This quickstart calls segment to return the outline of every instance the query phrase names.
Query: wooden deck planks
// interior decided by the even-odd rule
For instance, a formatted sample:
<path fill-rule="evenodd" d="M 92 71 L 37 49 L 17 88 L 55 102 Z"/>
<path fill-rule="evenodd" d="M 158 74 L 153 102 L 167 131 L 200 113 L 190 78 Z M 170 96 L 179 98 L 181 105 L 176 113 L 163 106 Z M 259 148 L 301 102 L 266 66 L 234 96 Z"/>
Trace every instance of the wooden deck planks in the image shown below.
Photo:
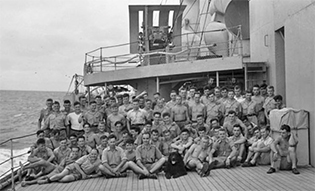
<path fill-rule="evenodd" d="M 22 188 L 20 185 L 15 186 L 17 191 L 38 191 L 45 190 L 49 191 L 58 190 L 80 191 L 91 190 L 109 190 L 116 191 L 141 190 L 145 191 L 148 190 L 153 191 L 157 190 L 168 191 L 173 191 L 208 190 L 206 191 L 215 190 L 277 190 L 314 190 L 315 186 L 315 168 L 300 168 L 301 175 L 295 175 L 290 171 L 282 171 L 271 174 L 266 174 L 270 166 L 260 166 L 256 167 L 246 168 L 239 167 L 232 169 L 216 169 L 211 171 L 211 175 L 208 177 L 202 178 L 195 172 L 188 172 L 188 175 L 175 179 L 166 179 L 163 173 L 159 173 L 158 180 L 147 179 L 141 180 L 133 173 L 128 171 L 128 178 L 122 178 L 106 179 L 103 177 L 78 181 L 71 183 L 56 183 L 41 185 L 34 185 Z"/>

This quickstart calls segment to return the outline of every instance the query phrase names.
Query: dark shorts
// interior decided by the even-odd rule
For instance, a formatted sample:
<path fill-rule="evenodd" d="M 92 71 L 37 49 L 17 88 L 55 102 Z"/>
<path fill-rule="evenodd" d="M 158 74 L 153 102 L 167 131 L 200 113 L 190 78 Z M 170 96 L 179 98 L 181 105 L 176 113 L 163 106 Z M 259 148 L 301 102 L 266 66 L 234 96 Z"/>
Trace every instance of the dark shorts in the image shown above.
<path fill-rule="evenodd" d="M 288 162 L 287 157 L 286 155 L 285 157 L 281 157 L 280 168 L 280 170 L 292 170 L 292 162 Z"/>
<path fill-rule="evenodd" d="M 78 137 L 83 135 L 84 134 L 84 130 L 75 130 L 70 128 L 70 131 L 69 136 L 73 134 L 74 134 Z"/>

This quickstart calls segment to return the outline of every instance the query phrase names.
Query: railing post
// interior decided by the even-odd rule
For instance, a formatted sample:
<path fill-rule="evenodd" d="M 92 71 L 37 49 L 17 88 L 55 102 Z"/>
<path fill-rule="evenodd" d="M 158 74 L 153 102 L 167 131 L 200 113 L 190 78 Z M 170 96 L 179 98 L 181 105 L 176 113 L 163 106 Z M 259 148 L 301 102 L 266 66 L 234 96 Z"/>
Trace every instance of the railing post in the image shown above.
<path fill-rule="evenodd" d="M 15 190 L 14 175 L 14 169 L 13 154 L 13 141 L 14 140 L 10 139 L 11 147 L 11 182 L 12 186 L 11 187 L 13 191 Z"/>
<path fill-rule="evenodd" d="M 115 58 L 114 65 L 116 71 L 116 56 Z"/>
<path fill-rule="evenodd" d="M 100 70 L 102 73 L 102 46 L 100 49 L 100 62 L 101 60 L 100 65 L 101 65 Z"/>

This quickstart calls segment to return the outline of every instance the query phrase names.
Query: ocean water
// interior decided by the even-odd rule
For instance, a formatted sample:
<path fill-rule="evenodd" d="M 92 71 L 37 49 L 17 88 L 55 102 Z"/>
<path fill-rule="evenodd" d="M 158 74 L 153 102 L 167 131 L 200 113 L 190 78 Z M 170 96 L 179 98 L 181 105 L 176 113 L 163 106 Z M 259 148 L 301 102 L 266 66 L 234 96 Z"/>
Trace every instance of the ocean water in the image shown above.
<path fill-rule="evenodd" d="M 0 90 L 0 143 L 11 138 L 31 134 L 37 132 L 37 123 L 39 116 L 40 110 L 46 107 L 45 105 L 46 99 L 51 98 L 55 101 L 59 101 L 62 106 L 63 99 L 67 92 L 55 92 L 33 91 L 14 91 Z M 36 141 L 36 136 L 32 136 L 26 138 L 15 140 L 13 142 L 14 155 L 17 155 L 25 153 L 29 150 L 30 145 Z M 9 158 L 10 156 L 10 142 L 0 145 L 0 163 Z M 12 163 L 8 162 L 0 166 L 0 176 L 5 172 L 10 169 Z M 26 161 L 28 154 L 14 160 L 14 166 L 17 166 L 19 161 Z"/>

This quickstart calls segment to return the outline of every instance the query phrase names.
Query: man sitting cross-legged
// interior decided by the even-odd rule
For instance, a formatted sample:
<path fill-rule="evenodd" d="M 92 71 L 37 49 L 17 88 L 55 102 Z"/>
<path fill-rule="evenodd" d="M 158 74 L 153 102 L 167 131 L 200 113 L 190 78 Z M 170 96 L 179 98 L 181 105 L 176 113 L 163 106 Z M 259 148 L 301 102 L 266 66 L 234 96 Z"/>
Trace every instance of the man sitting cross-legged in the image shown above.
<path fill-rule="evenodd" d="M 126 163 L 127 159 L 124 151 L 121 147 L 117 146 L 116 145 L 117 138 L 114 134 L 110 134 L 108 138 L 108 147 L 103 151 L 102 156 L 102 163 L 99 167 L 100 171 L 108 178 L 117 177 L 125 177 L 128 175 L 127 174 L 123 172 L 125 171 L 127 167 Z"/>
<path fill-rule="evenodd" d="M 161 151 L 153 145 L 150 144 L 150 133 L 146 132 L 142 134 L 142 141 L 143 143 L 136 148 L 136 157 L 137 165 L 144 171 L 140 174 L 139 179 L 149 178 L 156 179 L 157 179 L 157 177 L 155 173 L 160 169 L 165 162 L 165 159 L 161 153 Z"/>
<path fill-rule="evenodd" d="M 210 153 L 211 149 L 210 143 L 209 140 L 210 140 L 208 136 L 203 136 L 200 141 L 200 144 L 193 144 L 190 148 L 186 153 L 183 160 L 185 165 L 189 169 L 195 169 L 200 176 L 203 177 L 207 176 L 210 174 L 210 170 L 213 168 L 213 164 L 208 165 L 210 163 L 206 160 Z"/>
<path fill-rule="evenodd" d="M 213 144 L 212 149 L 210 153 L 209 160 L 210 163 L 214 162 L 214 168 L 229 168 L 234 165 L 232 165 L 236 160 L 237 149 L 231 141 L 227 138 L 226 137 L 226 132 L 224 129 L 220 129 L 219 132 L 219 140 L 218 140 Z"/>
<path fill-rule="evenodd" d="M 256 162 L 259 158 L 259 164 L 269 164 L 270 162 L 270 146 L 273 141 L 273 140 L 270 136 L 270 127 L 268 126 L 264 127 L 262 127 L 260 131 L 262 135 L 261 139 L 260 139 L 252 144 L 248 149 L 248 154 L 246 159 L 243 165 L 241 166 L 244 167 L 255 166 L 256 164 Z"/>
<path fill-rule="evenodd" d="M 34 163 L 28 166 L 29 168 L 34 165 L 40 166 L 47 171 L 51 171 L 49 174 L 42 176 L 35 180 L 29 181 L 23 181 L 21 184 L 22 187 L 28 185 L 37 184 L 43 184 L 48 183 L 48 179 L 52 177 L 52 176 L 62 172 L 65 167 L 75 162 L 79 157 L 79 148 L 77 147 L 72 147 L 71 150 L 70 155 L 63 159 L 59 165 L 53 165 L 52 163 L 45 161 L 41 161 L 43 160 Z M 23 165 L 19 164 L 21 165 L 21 169 L 23 169 Z"/>
<path fill-rule="evenodd" d="M 293 174 L 300 174 L 298 170 L 297 169 L 297 160 L 296 147 L 298 143 L 298 141 L 294 135 L 291 131 L 290 126 L 286 125 L 282 125 L 280 129 L 281 132 L 281 136 L 276 139 L 271 145 L 271 151 L 270 155 L 271 163 L 271 167 L 268 171 L 267 173 L 270 174 L 276 172 L 275 166 L 275 162 L 279 160 L 280 164 L 280 170 L 290 170 L 292 169 Z"/>

